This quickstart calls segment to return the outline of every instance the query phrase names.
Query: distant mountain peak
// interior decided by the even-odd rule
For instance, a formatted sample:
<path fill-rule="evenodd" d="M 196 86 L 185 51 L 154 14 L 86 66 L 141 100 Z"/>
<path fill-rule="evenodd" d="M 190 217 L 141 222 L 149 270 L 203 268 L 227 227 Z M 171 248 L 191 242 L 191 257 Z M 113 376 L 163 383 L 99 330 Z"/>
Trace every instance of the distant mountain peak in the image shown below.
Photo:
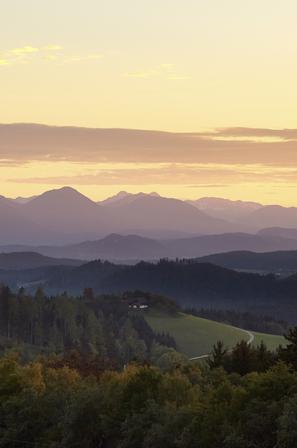
<path fill-rule="evenodd" d="M 18 204 L 24 204 L 28 203 L 37 197 L 37 195 L 36 195 L 29 197 L 25 197 L 19 196 L 14 199 L 12 199 L 12 201 Z"/>
<path fill-rule="evenodd" d="M 114 206 L 125 205 L 131 203 L 140 198 L 161 198 L 161 196 L 156 192 L 146 193 L 142 192 L 136 193 L 130 193 L 125 191 L 121 191 L 115 195 L 108 198 L 102 201 L 97 202 L 102 205 Z"/>
<path fill-rule="evenodd" d="M 121 191 L 117 193 L 117 194 L 107 198 L 102 201 L 97 202 L 102 205 L 109 205 L 117 202 L 125 198 L 132 196 L 132 194 L 125 191 Z"/>
<path fill-rule="evenodd" d="M 75 201 L 82 201 L 95 204 L 91 199 L 79 192 L 75 189 L 68 186 L 66 186 L 61 188 L 57 189 L 50 190 L 45 192 L 31 201 L 29 202 L 32 204 L 48 200 L 50 201 L 61 202 L 66 201 L 64 202 Z"/>

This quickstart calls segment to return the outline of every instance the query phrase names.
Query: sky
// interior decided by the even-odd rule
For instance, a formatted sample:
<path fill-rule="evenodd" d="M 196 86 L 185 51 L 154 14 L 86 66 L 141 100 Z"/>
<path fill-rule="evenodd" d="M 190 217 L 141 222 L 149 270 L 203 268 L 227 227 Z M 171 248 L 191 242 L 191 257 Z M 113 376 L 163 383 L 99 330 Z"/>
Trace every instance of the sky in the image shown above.
<path fill-rule="evenodd" d="M 181 142 L 172 153 L 158 145 L 159 154 L 144 161 L 145 146 L 140 145 L 130 158 L 125 157 L 126 152 L 119 147 L 116 158 L 99 145 L 96 156 L 90 162 L 87 148 L 81 147 L 82 156 L 79 161 L 71 157 L 71 150 L 62 160 L 50 154 L 56 150 L 42 141 L 39 157 L 27 150 L 28 157 L 6 153 L 0 129 L 0 193 L 9 196 L 37 194 L 47 189 L 69 184 L 95 199 L 101 199 L 120 190 L 137 191 L 157 191 L 163 195 L 185 198 L 216 196 L 297 206 L 294 194 L 297 184 L 294 156 L 297 138 L 283 134 L 283 129 L 296 129 L 297 105 L 297 26 L 297 4 L 295 0 L 251 0 L 247 2 L 232 0 L 1 0 L 0 31 L 0 123 L 43 123 L 48 125 L 99 128 L 115 128 L 168 131 L 179 141 L 179 134 L 197 133 L 202 139 L 197 149 L 186 149 Z M 223 130 L 235 128 L 246 129 L 230 133 Z M 244 154 L 247 150 L 253 154 L 248 160 Z M 197 157 L 185 156 L 187 151 Z"/>

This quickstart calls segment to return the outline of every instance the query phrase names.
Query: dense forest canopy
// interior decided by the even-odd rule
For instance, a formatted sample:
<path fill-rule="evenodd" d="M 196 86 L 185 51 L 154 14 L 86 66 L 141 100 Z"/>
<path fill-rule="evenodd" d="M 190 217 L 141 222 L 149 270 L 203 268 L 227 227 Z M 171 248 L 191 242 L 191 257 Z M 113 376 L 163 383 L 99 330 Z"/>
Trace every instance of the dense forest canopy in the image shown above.
<path fill-rule="evenodd" d="M 121 371 L 101 368 L 99 364 L 77 356 L 41 358 L 25 366 L 11 356 L 0 359 L 0 446 L 19 448 L 26 446 L 38 448 L 56 447 L 73 448 L 156 448 L 162 446 L 169 448 L 251 448 L 295 448 L 297 443 L 297 371 L 283 361 L 272 360 L 270 354 L 260 349 L 255 353 L 243 344 L 239 344 L 233 355 L 226 355 L 222 347 L 216 347 L 209 366 L 192 363 L 179 364 L 164 371 L 150 365 L 131 364 Z M 246 362 L 242 365 L 242 354 L 247 355 Z M 258 367 L 258 372 L 246 373 Z M 222 366 L 226 362 L 227 372 Z"/>
<path fill-rule="evenodd" d="M 2 286 L 0 289 L 0 350 L 6 351 L 7 347 L 16 346 L 21 350 L 23 356 L 27 359 L 39 353 L 61 353 L 74 349 L 84 354 L 92 354 L 106 362 L 113 365 L 121 366 L 133 360 L 141 361 L 155 359 L 161 361 L 166 359 L 183 357 L 175 351 L 176 345 L 174 339 L 168 334 L 155 334 L 138 309 L 138 303 L 148 303 L 150 307 L 159 310 L 165 310 L 169 313 L 175 313 L 177 309 L 176 305 L 170 300 L 159 296 L 135 292 L 127 293 L 120 297 L 114 296 L 94 296 L 92 289 L 86 289 L 81 297 L 70 297 L 66 293 L 56 296 L 48 297 L 44 294 L 43 290 L 39 288 L 34 296 L 27 295 L 22 288 L 16 295 L 8 287 Z"/>

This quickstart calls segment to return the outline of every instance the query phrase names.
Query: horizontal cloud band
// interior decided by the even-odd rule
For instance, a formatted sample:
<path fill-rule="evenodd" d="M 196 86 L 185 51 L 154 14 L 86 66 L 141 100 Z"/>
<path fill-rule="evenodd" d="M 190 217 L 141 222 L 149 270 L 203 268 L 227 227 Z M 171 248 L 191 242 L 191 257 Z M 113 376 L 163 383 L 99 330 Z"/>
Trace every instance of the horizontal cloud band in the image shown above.
<path fill-rule="evenodd" d="M 97 129 L 70 127 L 57 127 L 41 125 L 21 124 L 1 124 L 0 129 L 0 159 L 7 165 L 9 162 L 19 164 L 32 161 L 65 161 L 85 163 L 124 163 L 130 162 L 143 163 L 175 163 L 258 164 L 286 166 L 297 165 L 297 130 L 273 130 L 241 128 L 229 128 L 215 131 L 211 133 L 176 133 L 152 131 L 113 129 Z M 264 141 L 272 137 L 276 140 Z M 243 138 L 239 142 L 238 137 Z"/>
<path fill-rule="evenodd" d="M 72 164 L 74 173 L 70 175 L 60 175 L 6 179 L 10 182 L 27 184 L 70 185 L 168 185 L 173 183 L 176 185 L 187 185 L 191 184 L 208 186 L 229 185 L 234 185 L 240 183 L 266 182 L 281 183 L 294 183 L 297 179 L 297 170 L 293 167 L 279 167 L 264 165 L 231 165 L 209 164 L 151 164 L 147 166 L 144 164 L 115 164 L 112 166 L 108 164 L 99 166 L 85 165 L 83 174 L 77 173 L 82 171 L 77 164 Z M 55 172 L 55 163 L 47 164 L 45 171 Z M 40 168 L 42 172 L 42 162 Z"/>

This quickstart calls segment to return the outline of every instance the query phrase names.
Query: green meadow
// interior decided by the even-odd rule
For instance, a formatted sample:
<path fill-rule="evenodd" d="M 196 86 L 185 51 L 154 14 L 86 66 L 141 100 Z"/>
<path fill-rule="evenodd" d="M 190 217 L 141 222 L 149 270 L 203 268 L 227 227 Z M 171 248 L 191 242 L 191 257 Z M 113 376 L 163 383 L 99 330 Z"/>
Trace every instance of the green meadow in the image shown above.
<path fill-rule="evenodd" d="M 146 320 L 156 332 L 167 332 L 175 338 L 177 345 L 177 349 L 191 358 L 207 354 L 211 351 L 213 345 L 219 340 L 223 341 L 228 348 L 232 348 L 238 342 L 242 340 L 248 341 L 250 337 L 247 332 L 238 328 L 225 324 L 182 313 L 175 315 L 168 315 L 151 311 L 145 315 Z M 285 343 L 285 339 L 281 336 L 271 335 L 259 333 L 251 332 L 255 335 L 254 344 L 258 344 L 262 341 L 272 350 Z"/>

